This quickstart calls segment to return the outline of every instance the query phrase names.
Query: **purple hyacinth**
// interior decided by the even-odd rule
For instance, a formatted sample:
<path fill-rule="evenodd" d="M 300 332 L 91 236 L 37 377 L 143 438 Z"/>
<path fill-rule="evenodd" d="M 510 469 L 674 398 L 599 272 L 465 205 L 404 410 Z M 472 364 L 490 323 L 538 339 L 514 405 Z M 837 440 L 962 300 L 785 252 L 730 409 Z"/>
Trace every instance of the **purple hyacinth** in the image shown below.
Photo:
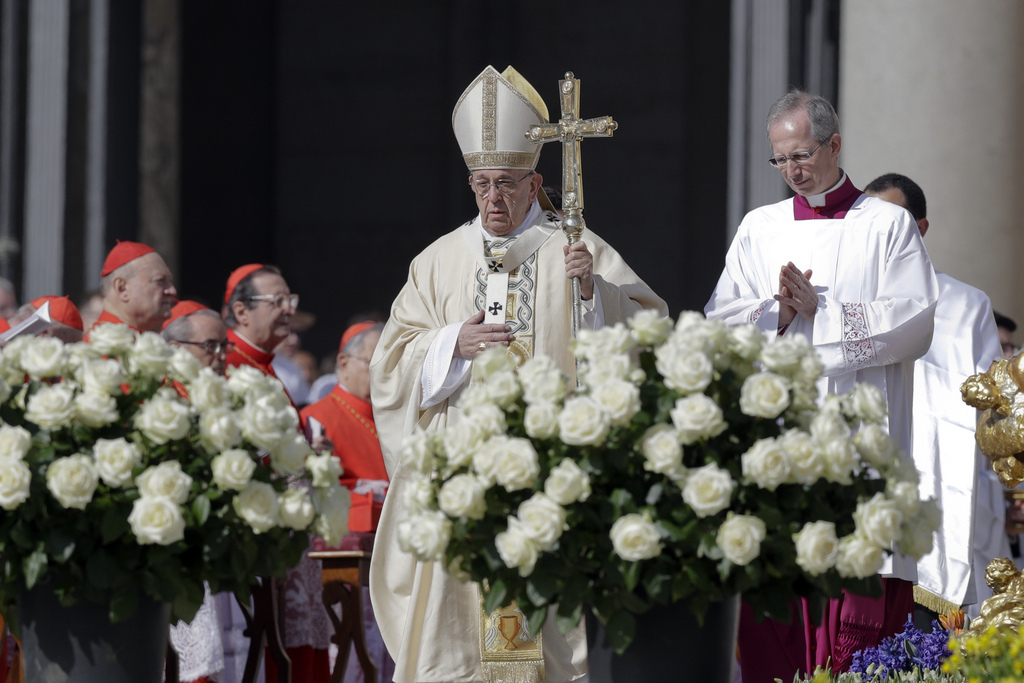
<path fill-rule="evenodd" d="M 933 620 L 931 633 L 924 633 L 915 627 L 911 618 L 908 618 L 903 631 L 882 641 L 877 647 L 865 649 L 853 654 L 850 671 L 857 673 L 867 673 L 868 666 L 875 664 L 875 673 L 885 670 L 890 672 L 910 671 L 915 668 L 928 669 L 937 669 L 949 654 L 947 647 L 950 633 Z"/>

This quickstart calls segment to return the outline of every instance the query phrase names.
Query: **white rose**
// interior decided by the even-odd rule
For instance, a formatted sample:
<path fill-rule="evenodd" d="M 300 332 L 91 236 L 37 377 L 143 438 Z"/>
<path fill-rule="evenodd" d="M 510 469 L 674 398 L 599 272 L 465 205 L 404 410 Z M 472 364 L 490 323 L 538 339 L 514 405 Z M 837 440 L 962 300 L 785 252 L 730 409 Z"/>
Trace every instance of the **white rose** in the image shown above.
<path fill-rule="evenodd" d="M 868 463 L 877 469 L 882 469 L 897 456 L 897 450 L 894 442 L 879 424 L 868 424 L 861 427 L 853 438 L 853 443 L 860 454 Z"/>
<path fill-rule="evenodd" d="M 507 428 L 505 418 L 505 414 L 503 410 L 497 406 L 491 403 L 484 403 L 465 407 L 465 415 L 479 425 L 483 432 L 487 436 L 504 434 Z"/>
<path fill-rule="evenodd" d="M 561 440 L 570 445 L 595 445 L 603 443 L 611 426 L 607 415 L 593 398 L 586 396 L 577 396 L 567 400 L 558 418 Z"/>
<path fill-rule="evenodd" d="M 247 487 L 237 494 L 232 501 L 233 509 L 257 534 L 262 533 L 279 526 L 280 520 L 278 497 L 271 484 L 251 480 Z"/>
<path fill-rule="evenodd" d="M 502 486 L 509 492 L 532 487 L 540 472 L 539 460 L 536 452 L 529 440 L 518 438 L 496 437 L 489 442 L 497 448 L 497 463 L 494 473 L 495 481 Z"/>
<path fill-rule="evenodd" d="M 178 347 L 173 349 L 168 365 L 169 373 L 172 377 L 186 384 L 194 381 L 198 376 L 202 366 L 193 354 L 183 347 Z"/>
<path fill-rule="evenodd" d="M 87 426 L 95 428 L 106 426 L 118 420 L 120 416 L 115 399 L 111 395 L 103 394 L 83 393 L 75 396 L 75 407 L 77 420 Z"/>
<path fill-rule="evenodd" d="M 4 424 L 0 424 L 0 460 L 23 460 L 29 451 L 31 446 L 32 436 L 30 432 L 22 427 Z"/>
<path fill-rule="evenodd" d="M 75 414 L 74 394 L 70 388 L 62 384 L 50 386 L 43 386 L 29 398 L 24 418 L 45 429 L 53 430 L 68 426 Z"/>
<path fill-rule="evenodd" d="M 313 503 L 309 496 L 302 490 L 290 488 L 282 493 L 278 499 L 279 513 L 283 526 L 298 531 L 303 531 L 309 527 L 315 516 L 315 511 Z"/>
<path fill-rule="evenodd" d="M 0 458 L 0 507 L 8 511 L 14 510 L 22 503 L 29 498 L 32 475 L 27 465 L 21 460 L 10 458 Z"/>
<path fill-rule="evenodd" d="M 550 497 L 543 493 L 536 493 L 530 498 L 522 502 L 517 509 L 517 516 L 521 523 L 521 531 L 535 541 L 541 550 L 549 550 L 561 536 L 566 527 L 566 510 Z"/>
<path fill-rule="evenodd" d="M 193 407 L 200 411 L 207 411 L 215 408 L 226 407 L 230 404 L 231 394 L 228 387 L 228 381 L 216 373 L 210 368 L 202 368 L 195 379 L 188 386 L 189 400 Z"/>
<path fill-rule="evenodd" d="M 313 454 L 306 457 L 305 467 L 312 479 L 312 483 L 315 488 L 328 488 L 338 484 L 344 469 L 339 459 L 330 453 L 325 452 L 321 454 Z"/>
<path fill-rule="evenodd" d="M 750 479 L 761 488 L 774 492 L 780 484 L 786 483 L 790 475 L 789 459 L 783 445 L 773 438 L 757 440 L 741 457 L 742 474 Z"/>
<path fill-rule="evenodd" d="M 298 424 L 298 415 L 285 395 L 275 392 L 268 392 L 248 400 L 241 411 L 241 426 L 244 437 L 260 448 L 268 452 L 274 451 L 282 441 L 296 431 Z"/>
<path fill-rule="evenodd" d="M 661 315 L 658 311 L 651 309 L 643 309 L 632 316 L 628 322 L 633 337 L 640 346 L 656 346 L 664 343 L 671 333 L 673 328 L 673 323 L 672 319 Z"/>
<path fill-rule="evenodd" d="M 820 575 L 834 566 L 839 558 L 839 540 L 836 535 L 834 523 L 823 521 L 807 522 L 798 533 L 793 535 L 797 553 L 796 562 L 805 571 L 812 575 Z"/>
<path fill-rule="evenodd" d="M 683 450 L 677 432 L 669 425 L 661 423 L 648 428 L 642 437 L 641 448 L 645 458 L 644 469 L 666 475 L 678 473 L 683 466 L 682 461 Z"/>
<path fill-rule="evenodd" d="M 851 429 L 841 413 L 825 409 L 812 419 L 809 429 L 810 433 L 822 446 L 834 440 L 849 441 L 851 437 Z"/>
<path fill-rule="evenodd" d="M 539 555 L 540 549 L 536 541 L 527 535 L 521 522 L 516 517 L 508 517 L 508 529 L 497 534 L 495 538 L 495 545 L 499 555 L 507 567 L 514 569 L 518 568 L 520 576 L 525 577 L 532 573 Z"/>
<path fill-rule="evenodd" d="M 514 367 L 508 356 L 506 349 L 502 346 L 490 346 L 488 349 L 474 358 L 472 364 L 472 379 L 476 381 L 489 378 L 493 375 L 502 372 L 509 372 L 513 371 Z"/>
<path fill-rule="evenodd" d="M 223 452 L 214 457 L 211 463 L 214 484 L 224 490 L 230 490 L 241 491 L 248 485 L 257 466 L 253 458 L 249 452 L 241 449 L 231 449 Z"/>
<path fill-rule="evenodd" d="M 611 380 L 592 388 L 591 395 L 601 408 L 607 414 L 612 425 L 623 426 L 628 425 L 633 417 L 641 409 L 640 392 L 639 387 L 625 380 Z"/>
<path fill-rule="evenodd" d="M 472 581 L 472 576 L 466 571 L 462 569 L 463 558 L 461 555 L 453 558 L 446 568 L 446 570 L 452 578 L 461 583 L 466 583 Z"/>
<path fill-rule="evenodd" d="M 682 498 L 693 510 L 698 517 L 707 517 L 715 514 L 728 507 L 735 484 L 728 472 L 720 468 L 713 463 L 701 467 L 689 469 L 682 492 Z"/>
<path fill-rule="evenodd" d="M 98 473 L 90 458 L 82 454 L 77 454 L 57 459 L 48 466 L 46 474 L 46 486 L 63 507 L 84 510 L 87 504 L 91 501 L 98 483 Z"/>
<path fill-rule="evenodd" d="M 8 382 L 3 378 L 2 374 L 2 370 L 0 370 L 0 403 L 6 402 L 10 397 L 12 393 L 12 389 Z"/>
<path fill-rule="evenodd" d="M 402 463 L 416 471 L 425 474 L 432 472 L 436 464 L 436 458 L 432 448 L 430 436 L 421 429 L 417 429 L 404 440 L 399 452 Z"/>
<path fill-rule="evenodd" d="M 701 351 L 679 346 L 675 344 L 669 343 L 655 349 L 656 369 L 663 375 L 666 386 L 686 394 L 703 391 L 713 380 L 714 369 L 711 359 Z"/>
<path fill-rule="evenodd" d="M 661 554 L 662 549 L 660 533 L 657 528 L 648 518 L 641 514 L 631 513 L 622 516 L 614 522 L 609 533 L 615 553 L 627 561 L 638 561 L 652 558 Z"/>
<path fill-rule="evenodd" d="M 507 409 L 513 406 L 521 393 L 521 389 L 515 373 L 511 370 L 505 370 L 500 372 L 495 372 L 488 376 L 483 386 L 488 397 L 493 403 L 503 409 Z"/>
<path fill-rule="evenodd" d="M 778 441 L 785 450 L 788 459 L 790 475 L 787 483 L 813 484 L 825 474 L 825 461 L 818 445 L 808 433 L 797 430 L 791 430 L 779 437 Z"/>
<path fill-rule="evenodd" d="M 535 402 L 548 403 L 560 402 L 566 393 L 566 384 L 565 379 L 554 360 L 547 356 L 534 356 L 523 364 L 518 370 L 518 377 L 523 389 L 523 396 L 526 403 L 531 404 Z"/>
<path fill-rule="evenodd" d="M 442 559 L 449 542 L 451 534 L 451 522 L 442 511 L 426 511 L 409 519 L 399 522 L 397 532 L 399 546 L 403 550 L 412 554 L 421 561 L 434 561 Z"/>
<path fill-rule="evenodd" d="M 168 545 L 184 538 L 185 521 L 179 506 L 169 499 L 161 497 L 143 497 L 134 501 L 132 511 L 127 519 L 138 543 L 143 545 L 148 544 Z"/>
<path fill-rule="evenodd" d="M 927 520 L 919 516 L 907 518 L 901 530 L 901 535 L 898 545 L 900 551 L 918 560 L 933 549 L 933 529 L 929 527 Z"/>
<path fill-rule="evenodd" d="M 821 450 L 825 466 L 825 478 L 829 481 L 849 486 L 852 482 L 851 475 L 858 462 L 853 444 L 849 440 L 835 439 L 822 445 Z"/>
<path fill-rule="evenodd" d="M 575 502 L 587 500 L 591 493 L 590 477 L 570 458 L 563 458 L 558 465 L 551 469 L 544 485 L 544 492 L 556 502 L 562 505 L 568 505 Z"/>
<path fill-rule="evenodd" d="M 745 566 L 755 559 L 760 555 L 760 545 L 766 536 L 766 525 L 762 520 L 754 516 L 746 515 L 737 515 L 730 513 L 719 529 L 716 538 L 716 544 L 728 560 L 737 566 Z"/>
<path fill-rule="evenodd" d="M 591 359 L 581 363 L 579 372 L 580 380 L 585 385 L 593 387 L 609 381 L 631 379 L 631 375 L 634 368 L 628 355 L 622 354 L 613 354 L 615 355 L 602 356 Z"/>
<path fill-rule="evenodd" d="M 764 334 L 756 325 L 745 324 L 729 328 L 727 343 L 727 348 L 743 360 L 748 361 L 753 361 L 757 360 L 765 342 Z"/>
<path fill-rule="evenodd" d="M 857 533 L 845 537 L 840 540 L 838 557 L 835 565 L 839 575 L 845 578 L 865 578 L 875 575 L 882 567 L 884 563 L 884 557 L 882 548 L 861 534 Z"/>
<path fill-rule="evenodd" d="M 129 353 L 128 360 L 129 369 L 138 374 L 155 379 L 163 378 L 167 374 L 168 363 L 173 353 L 172 349 L 159 334 L 152 332 L 143 332 L 138 337 L 134 346 Z"/>
<path fill-rule="evenodd" d="M 134 345 L 136 334 L 128 325 L 104 323 L 97 326 L 89 331 L 89 344 L 94 347 L 99 354 L 105 356 L 113 356 L 122 354 Z"/>
<path fill-rule="evenodd" d="M 848 408 L 853 414 L 865 423 L 874 424 L 882 422 L 887 414 L 887 402 L 880 389 L 871 384 L 857 383 L 848 398 Z"/>
<path fill-rule="evenodd" d="M 670 414 L 674 425 L 680 436 L 681 443 L 685 445 L 691 444 L 701 439 L 712 438 L 722 433 L 728 426 L 724 420 L 721 408 L 709 397 L 703 394 L 692 394 L 676 401 L 675 405 Z"/>
<path fill-rule="evenodd" d="M 21 356 L 28 347 L 34 342 L 35 338 L 22 335 L 11 340 L 3 347 L 0 357 L 0 368 L 6 381 L 11 384 L 23 384 L 25 372 L 21 365 Z"/>
<path fill-rule="evenodd" d="M 685 311 L 679 316 L 672 336 L 668 342 L 678 344 L 691 349 L 700 350 L 707 354 L 712 355 L 725 347 L 728 335 L 728 329 L 719 321 L 707 321 L 701 313 L 690 311 Z"/>
<path fill-rule="evenodd" d="M 275 448 L 270 451 L 270 461 L 273 468 L 278 474 L 297 476 L 302 473 L 307 456 L 313 454 L 312 450 L 302 434 L 296 432 L 286 435 Z"/>
<path fill-rule="evenodd" d="M 887 486 L 887 490 L 886 494 L 888 498 L 896 502 L 897 506 L 905 518 L 909 518 L 917 514 L 921 507 L 918 487 L 915 483 L 900 481 L 890 481 Z"/>
<path fill-rule="evenodd" d="M 199 431 L 201 443 L 209 450 L 213 452 L 219 452 L 229 450 L 242 442 L 242 433 L 233 411 L 224 407 L 215 407 L 201 412 L 199 416 Z"/>
<path fill-rule="evenodd" d="M 111 395 L 121 395 L 121 386 L 126 380 L 125 372 L 120 362 L 112 358 L 100 358 L 98 359 L 87 359 L 83 361 L 79 374 L 84 390 L 88 393 Z"/>
<path fill-rule="evenodd" d="M 93 457 L 98 474 L 105 484 L 114 488 L 125 486 L 132 482 L 132 471 L 135 466 L 142 462 L 142 454 L 136 445 L 122 438 L 106 439 L 97 439 L 93 447 Z"/>
<path fill-rule="evenodd" d="M 351 501 L 349 490 L 336 483 L 332 487 L 315 489 L 313 493 L 313 501 L 317 514 L 313 526 L 313 533 L 322 538 L 328 547 L 337 546 L 348 532 L 348 513 Z"/>
<path fill-rule="evenodd" d="M 573 345 L 575 357 L 590 361 L 605 356 L 627 353 L 632 350 L 634 343 L 629 330 L 622 322 L 609 326 L 605 326 L 597 330 L 581 329 Z"/>
<path fill-rule="evenodd" d="M 771 371 L 788 374 L 794 372 L 800 367 L 800 363 L 805 354 L 803 346 L 794 341 L 795 336 L 786 335 L 765 346 L 761 353 L 761 361 L 765 368 Z"/>
<path fill-rule="evenodd" d="M 560 411 L 555 403 L 536 402 L 527 405 L 524 416 L 524 427 L 529 437 L 540 439 L 548 439 L 558 436 L 558 419 Z"/>
<path fill-rule="evenodd" d="M 440 510 L 451 517 L 463 517 L 473 519 L 482 519 L 486 513 L 485 488 L 476 476 L 464 473 L 456 475 L 443 484 L 438 494 L 437 503 Z"/>
<path fill-rule="evenodd" d="M 751 375 L 745 379 L 741 388 L 741 394 L 739 403 L 741 411 L 748 416 L 773 419 L 779 416 L 790 404 L 789 389 L 789 383 L 782 377 L 771 372 L 763 372 Z"/>
<path fill-rule="evenodd" d="M 899 538 L 903 515 L 895 501 L 887 499 L 883 493 L 877 493 L 868 501 L 860 501 L 853 515 L 858 533 L 862 534 L 881 548 L 889 548 L 892 542 Z"/>
<path fill-rule="evenodd" d="M 486 437 L 483 430 L 479 424 L 470 418 L 467 418 L 447 427 L 442 434 L 442 440 L 448 465 L 452 467 L 462 467 L 471 464 L 473 454 L 481 445 Z"/>
<path fill-rule="evenodd" d="M 135 482 L 142 496 L 159 497 L 165 497 L 180 505 L 186 503 L 193 479 L 181 469 L 181 464 L 177 461 L 167 461 L 148 468 L 137 477 Z"/>
<path fill-rule="evenodd" d="M 134 419 L 135 425 L 143 434 L 156 444 L 161 444 L 182 439 L 188 435 L 191 425 L 191 416 L 188 406 L 179 400 L 166 398 L 159 396 L 154 396 L 150 401 L 145 402 L 136 414 Z"/>
<path fill-rule="evenodd" d="M 65 377 L 74 376 L 81 381 L 81 375 L 84 366 L 87 362 L 101 358 L 90 344 L 84 343 L 73 343 L 65 345 L 64 349 L 65 357 L 65 364 L 63 374 Z"/>
<path fill-rule="evenodd" d="M 250 396 L 258 396 L 272 392 L 274 388 L 271 383 L 271 379 L 255 368 L 244 365 L 228 368 L 227 388 L 234 397 L 244 398 Z"/>
<path fill-rule="evenodd" d="M 34 338 L 32 344 L 27 347 L 21 355 L 21 365 L 27 374 L 34 379 L 50 378 L 60 376 L 63 370 L 66 357 L 64 349 L 64 343 L 59 339 L 52 337 Z"/>
<path fill-rule="evenodd" d="M 429 479 L 425 476 L 410 477 L 406 480 L 402 489 L 402 495 L 405 506 L 411 514 L 415 515 L 431 509 L 435 506 L 434 490 Z"/>
<path fill-rule="evenodd" d="M 794 375 L 794 379 L 801 384 L 809 386 L 813 386 L 821 376 L 824 370 L 824 366 L 821 360 L 815 353 L 811 353 L 804 356 L 800 361 L 799 366 Z"/>

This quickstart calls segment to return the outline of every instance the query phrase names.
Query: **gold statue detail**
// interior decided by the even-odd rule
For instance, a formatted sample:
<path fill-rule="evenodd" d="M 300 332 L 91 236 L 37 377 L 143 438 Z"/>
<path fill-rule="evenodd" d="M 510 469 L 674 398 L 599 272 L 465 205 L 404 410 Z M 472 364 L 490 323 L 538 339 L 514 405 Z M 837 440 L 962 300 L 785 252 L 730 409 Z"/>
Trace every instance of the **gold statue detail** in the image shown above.
<path fill-rule="evenodd" d="M 1013 488 L 1024 481 L 1024 354 L 1018 354 L 1009 360 L 1003 359 L 994 361 L 987 372 L 970 376 L 961 386 L 961 394 L 964 402 L 982 411 L 977 424 L 976 440 L 981 451 L 990 461 L 1002 484 L 1007 488 Z"/>
<path fill-rule="evenodd" d="M 959 643 L 965 643 L 969 638 L 984 633 L 988 628 L 1007 629 L 1017 632 L 1024 618 L 1024 578 L 1009 558 L 995 558 L 988 566 L 985 577 L 986 583 L 992 588 L 994 595 L 983 602 L 980 609 L 980 616 L 971 621 L 963 637 L 958 637 Z"/>

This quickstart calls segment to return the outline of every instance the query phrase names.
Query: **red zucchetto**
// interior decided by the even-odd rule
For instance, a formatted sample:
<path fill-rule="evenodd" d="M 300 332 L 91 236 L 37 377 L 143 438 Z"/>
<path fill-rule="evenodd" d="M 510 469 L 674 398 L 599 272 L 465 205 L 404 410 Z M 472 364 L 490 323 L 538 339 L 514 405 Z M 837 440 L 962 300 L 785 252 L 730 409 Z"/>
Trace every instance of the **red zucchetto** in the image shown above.
<path fill-rule="evenodd" d="M 161 331 L 167 328 L 167 326 L 176 320 L 194 313 L 201 310 L 211 310 L 206 306 L 195 301 L 189 300 L 181 300 L 172 307 L 170 317 L 162 324 Z"/>
<path fill-rule="evenodd" d="M 128 241 L 119 241 L 109 253 L 104 262 L 101 276 L 104 277 L 108 275 L 118 268 L 146 254 L 156 252 L 153 248 L 145 244 Z"/>
<path fill-rule="evenodd" d="M 84 327 L 82 318 L 78 309 L 70 300 L 67 296 L 45 296 L 34 299 L 29 304 L 37 309 L 41 308 L 43 304 L 49 302 L 49 312 L 52 320 L 61 323 L 78 330 L 84 331 Z"/>
<path fill-rule="evenodd" d="M 227 281 L 226 289 L 223 302 L 228 303 L 235 289 L 244 278 L 254 272 L 264 267 L 264 264 L 248 264 L 238 268 L 231 273 Z"/>
<path fill-rule="evenodd" d="M 346 344 L 354 337 L 378 323 L 371 321 L 366 321 L 351 325 L 343 334 L 339 347 L 339 353 L 341 353 Z"/>

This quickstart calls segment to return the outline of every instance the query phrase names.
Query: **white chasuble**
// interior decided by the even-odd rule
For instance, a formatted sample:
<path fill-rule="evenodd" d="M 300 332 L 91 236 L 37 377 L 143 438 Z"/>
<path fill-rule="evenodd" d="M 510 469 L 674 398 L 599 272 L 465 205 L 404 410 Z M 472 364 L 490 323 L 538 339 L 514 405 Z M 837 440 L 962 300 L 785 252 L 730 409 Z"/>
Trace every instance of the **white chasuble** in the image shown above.
<path fill-rule="evenodd" d="M 391 485 L 384 505 L 373 552 L 370 587 L 372 604 L 385 642 L 396 663 L 396 683 L 481 683 L 484 679 L 481 667 L 482 622 L 478 590 L 474 584 L 461 584 L 449 576 L 439 563 L 420 563 L 397 547 L 396 527 L 411 514 L 405 499 L 410 476 L 400 463 L 400 443 L 416 428 L 437 429 L 457 420 L 461 386 L 443 400 L 421 410 L 423 366 L 433 341 L 445 327 L 470 319 L 480 308 L 482 294 L 480 274 L 485 265 L 478 218 L 435 241 L 412 261 L 407 282 L 396 299 L 371 362 L 372 399 L 375 420 Z M 554 234 L 531 253 L 532 294 L 528 307 L 521 296 L 514 305 L 517 320 L 528 313 L 532 327 L 532 353 L 550 355 L 566 375 L 574 379 L 575 365 L 570 349 L 570 285 L 565 273 L 562 236 L 556 215 L 537 211 L 535 225 Z M 652 308 L 668 315 L 665 303 L 631 270 L 614 249 L 588 229 L 581 236 L 594 256 L 595 287 L 599 292 L 601 312 L 609 325 L 624 320 L 642 308 Z M 562 683 L 582 677 L 588 668 L 585 635 L 581 627 L 563 636 L 551 617 L 542 632 L 545 679 L 548 683 Z M 510 277 L 509 292 L 514 292 L 515 278 Z M 469 231 L 476 231 L 475 241 L 467 238 Z M 520 267 L 520 279 L 528 273 Z"/>
<path fill-rule="evenodd" d="M 989 297 L 984 292 L 942 273 L 938 273 L 939 292 L 932 343 L 927 353 L 915 363 L 913 442 L 915 464 L 921 475 L 920 489 L 923 496 L 935 496 L 942 511 L 942 523 L 936 535 L 934 549 L 918 562 L 919 583 L 915 590 L 915 601 L 939 613 L 978 601 L 974 583 L 984 584 L 984 569 L 992 557 L 973 563 L 976 495 L 985 495 L 986 489 L 975 484 L 977 458 L 984 460 L 974 440 L 978 411 L 962 402 L 960 386 L 969 375 L 985 372 L 993 361 L 1003 357 Z M 994 533 L 992 528 L 977 528 L 983 539 Z M 1001 520 L 994 532 L 1006 540 Z M 972 577 L 973 567 L 981 567 L 980 576 Z M 1004 506 L 1000 493 L 996 504 Z"/>
<path fill-rule="evenodd" d="M 925 354 L 931 341 L 938 288 L 934 271 L 913 218 L 904 210 L 883 200 L 861 195 L 842 219 L 794 220 L 793 199 L 756 209 L 745 216 L 727 253 L 725 268 L 705 309 L 706 317 L 732 324 L 754 323 L 773 340 L 777 334 L 779 305 L 773 298 L 779 291 L 779 270 L 790 261 L 802 271 L 813 270 L 810 281 L 818 293 L 819 303 L 813 322 L 797 316 L 785 334 L 802 333 L 810 340 L 824 364 L 824 377 L 818 382 L 819 400 L 827 394 L 847 392 L 856 383 L 869 383 L 879 388 L 888 401 L 887 430 L 905 455 L 911 454 L 911 424 L 914 360 Z M 881 574 L 913 581 L 916 577 L 916 562 L 897 553 L 887 563 Z"/>

